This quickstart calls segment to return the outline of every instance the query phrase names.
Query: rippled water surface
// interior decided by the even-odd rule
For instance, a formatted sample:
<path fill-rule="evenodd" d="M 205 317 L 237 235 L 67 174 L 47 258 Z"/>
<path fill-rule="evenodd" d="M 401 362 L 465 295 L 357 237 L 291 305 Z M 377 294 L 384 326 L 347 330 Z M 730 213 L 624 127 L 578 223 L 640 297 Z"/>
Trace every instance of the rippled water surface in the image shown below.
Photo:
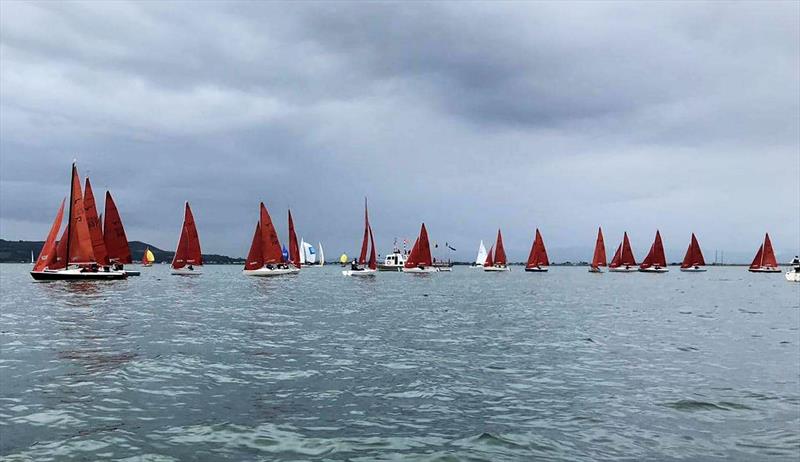
<path fill-rule="evenodd" d="M 144 268 L 142 277 L 107 283 L 34 283 L 27 273 L 29 265 L 0 265 L 0 454 L 7 460 L 270 460 L 274 459 L 425 460 L 516 460 L 679 459 L 796 460 L 800 454 L 800 284 L 788 284 L 781 275 L 751 275 L 742 268 L 713 268 L 706 274 L 588 274 L 584 268 L 553 268 L 549 274 L 527 274 L 517 268 L 509 274 L 490 274 L 466 268 L 430 276 L 383 273 L 373 280 L 344 278 L 337 267 L 306 269 L 299 276 L 264 280 L 241 277 L 238 266 L 209 266 L 199 278 L 169 276 L 166 266 Z"/>

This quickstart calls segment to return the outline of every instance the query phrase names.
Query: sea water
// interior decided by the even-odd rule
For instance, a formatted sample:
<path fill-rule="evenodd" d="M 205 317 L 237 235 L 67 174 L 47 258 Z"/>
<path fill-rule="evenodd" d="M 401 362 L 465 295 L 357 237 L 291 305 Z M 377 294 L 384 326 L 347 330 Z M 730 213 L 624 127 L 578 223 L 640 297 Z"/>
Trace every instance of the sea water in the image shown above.
<path fill-rule="evenodd" d="M 745 268 L 710 268 L 707 273 L 685 274 L 672 267 L 669 274 L 589 274 L 585 268 L 554 267 L 547 274 L 526 274 L 517 266 L 509 273 L 489 273 L 464 267 L 433 275 L 381 273 L 374 278 L 344 278 L 338 266 L 304 269 L 300 275 L 269 279 L 246 278 L 233 266 L 206 266 L 201 277 L 170 276 L 166 264 L 142 269 L 142 276 L 114 282 L 33 282 L 29 264 L 0 266 L 0 456 L 7 461 L 132 460 L 161 461 L 192 460 L 571 460 L 798 460 L 800 448 L 800 284 L 788 284 L 781 274 L 749 274 Z"/>

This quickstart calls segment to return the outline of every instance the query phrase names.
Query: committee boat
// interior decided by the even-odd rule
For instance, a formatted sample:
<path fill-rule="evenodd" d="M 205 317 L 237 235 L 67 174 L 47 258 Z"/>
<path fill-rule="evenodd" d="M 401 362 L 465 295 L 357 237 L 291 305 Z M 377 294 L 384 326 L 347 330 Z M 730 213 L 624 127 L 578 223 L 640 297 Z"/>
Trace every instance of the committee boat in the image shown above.
<path fill-rule="evenodd" d="M 268 211 L 262 202 L 260 206 L 260 214 L 243 272 L 245 276 L 268 277 L 299 273 L 300 269 L 284 260 L 280 242 Z"/>
<path fill-rule="evenodd" d="M 779 273 L 781 270 L 778 265 L 768 233 L 766 233 L 764 241 L 759 248 L 754 259 L 751 264 L 748 270 L 754 273 Z"/>
<path fill-rule="evenodd" d="M 605 248 L 603 236 L 601 227 L 599 227 L 596 242 L 595 248 L 592 261 L 589 268 L 589 272 L 594 273 L 602 273 L 601 267 L 607 266 L 607 261 Z"/>
<path fill-rule="evenodd" d="M 471 268 L 478 269 L 483 268 L 488 254 L 484 244 L 483 240 L 481 240 L 479 246 L 476 258 L 474 263 L 469 267 Z"/>
<path fill-rule="evenodd" d="M 800 282 L 800 257 L 795 256 L 791 263 L 790 262 L 790 267 L 785 274 L 786 279 L 791 282 Z"/>
<path fill-rule="evenodd" d="M 680 271 L 685 272 L 706 272 L 706 265 L 703 254 L 698 241 L 694 233 L 692 233 L 690 243 L 680 267 Z"/>
<path fill-rule="evenodd" d="M 549 265 L 549 258 L 540 232 L 537 227 L 535 232 L 535 236 L 525 269 L 526 272 L 547 272 Z"/>
<path fill-rule="evenodd" d="M 659 231 L 657 230 L 654 241 L 647 255 L 639 267 L 639 272 L 654 273 L 664 273 L 668 272 L 667 264 L 662 240 Z"/>
<path fill-rule="evenodd" d="M 354 262 L 348 270 L 343 270 L 342 274 L 346 276 L 355 276 L 359 277 L 368 276 L 373 276 L 377 274 L 377 259 L 373 233 L 369 222 L 367 204 L 366 198 L 365 200 L 364 221 L 365 219 L 364 231 L 361 248 L 358 260 Z M 369 258 L 366 257 L 369 252 Z"/>
<path fill-rule="evenodd" d="M 427 230 L 424 223 L 421 226 L 420 233 L 411 250 L 402 268 L 402 272 L 409 273 L 432 273 L 440 271 L 433 264 Z"/>
<path fill-rule="evenodd" d="M 49 232 L 39 257 L 30 274 L 36 280 L 110 280 L 123 279 L 127 277 L 126 272 L 113 270 L 107 266 L 101 266 L 95 257 L 92 238 L 87 223 L 80 179 L 74 162 L 71 173 L 71 186 L 69 207 L 66 227 L 57 243 L 55 239 L 61 226 L 64 212 L 64 205 L 63 201 Z"/>
<path fill-rule="evenodd" d="M 494 252 L 493 258 L 489 258 L 492 252 L 487 256 L 487 260 L 484 264 L 484 271 L 489 272 L 508 272 L 510 269 L 507 264 L 507 259 L 503 244 L 502 235 L 499 228 L 498 231 L 495 246 L 493 246 Z"/>
<path fill-rule="evenodd" d="M 203 263 L 199 239 L 190 205 L 187 201 L 185 204 L 184 220 L 175 254 L 171 264 L 171 274 L 176 275 L 198 275 L 202 274 L 202 267 Z"/>
<path fill-rule="evenodd" d="M 103 218 L 103 237 L 109 261 L 115 269 L 123 270 L 129 276 L 140 276 L 140 271 L 125 270 L 123 265 L 132 263 L 132 257 L 127 238 L 118 210 L 110 192 L 106 190 L 104 211 Z"/>
<path fill-rule="evenodd" d="M 627 234 L 625 231 L 623 238 L 623 240 L 618 247 L 609 265 L 609 272 L 633 272 L 637 271 L 637 264 L 635 260 Z"/>

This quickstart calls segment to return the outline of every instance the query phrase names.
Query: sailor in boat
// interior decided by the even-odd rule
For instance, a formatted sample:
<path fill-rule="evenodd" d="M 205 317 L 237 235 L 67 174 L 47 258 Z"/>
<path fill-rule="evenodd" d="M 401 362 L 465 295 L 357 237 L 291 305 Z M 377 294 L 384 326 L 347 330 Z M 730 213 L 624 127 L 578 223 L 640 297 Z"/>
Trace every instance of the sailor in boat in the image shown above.
<path fill-rule="evenodd" d="M 800 257 L 796 255 L 790 263 L 795 273 L 800 273 Z"/>
<path fill-rule="evenodd" d="M 194 270 L 193 265 L 189 264 L 187 267 L 187 268 L 189 271 L 193 271 Z"/>
<path fill-rule="evenodd" d="M 364 268 L 359 266 L 358 261 L 354 258 L 351 263 L 351 271 L 364 271 Z"/>

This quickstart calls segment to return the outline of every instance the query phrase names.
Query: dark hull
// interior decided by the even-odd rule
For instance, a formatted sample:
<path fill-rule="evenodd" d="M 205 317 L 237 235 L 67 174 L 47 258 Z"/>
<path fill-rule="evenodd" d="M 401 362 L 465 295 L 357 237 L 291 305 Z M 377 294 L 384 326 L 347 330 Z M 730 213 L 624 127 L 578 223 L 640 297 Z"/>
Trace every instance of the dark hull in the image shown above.
<path fill-rule="evenodd" d="M 549 270 L 546 268 L 525 268 L 525 271 L 528 272 L 546 272 Z"/>
<path fill-rule="evenodd" d="M 140 276 L 142 272 L 138 271 L 134 271 L 124 270 L 127 276 Z"/>
<path fill-rule="evenodd" d="M 127 278 L 127 274 L 95 272 L 77 273 L 43 272 L 37 272 L 31 271 L 30 273 L 33 278 L 38 281 L 45 281 L 68 280 L 74 281 L 97 280 L 118 280 Z"/>

